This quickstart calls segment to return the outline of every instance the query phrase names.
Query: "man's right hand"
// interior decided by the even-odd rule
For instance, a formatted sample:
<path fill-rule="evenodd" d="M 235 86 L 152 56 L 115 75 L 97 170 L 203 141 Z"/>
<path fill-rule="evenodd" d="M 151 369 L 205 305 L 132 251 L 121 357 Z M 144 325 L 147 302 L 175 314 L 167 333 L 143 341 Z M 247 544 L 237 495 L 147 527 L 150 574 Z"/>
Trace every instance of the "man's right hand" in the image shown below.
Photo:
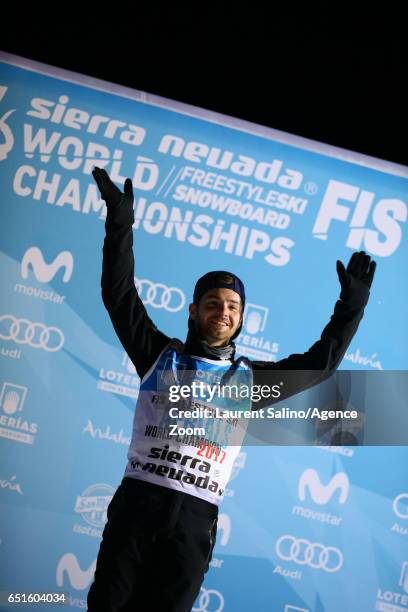
<path fill-rule="evenodd" d="M 129 198 L 129 203 L 133 205 L 134 196 L 133 195 L 133 188 L 131 179 L 127 178 L 124 184 L 124 194 L 119 189 L 111 180 L 108 174 L 105 170 L 98 167 L 95 167 L 92 173 L 101 194 L 101 198 L 105 201 L 108 208 L 114 208 L 118 206 L 123 198 Z"/>

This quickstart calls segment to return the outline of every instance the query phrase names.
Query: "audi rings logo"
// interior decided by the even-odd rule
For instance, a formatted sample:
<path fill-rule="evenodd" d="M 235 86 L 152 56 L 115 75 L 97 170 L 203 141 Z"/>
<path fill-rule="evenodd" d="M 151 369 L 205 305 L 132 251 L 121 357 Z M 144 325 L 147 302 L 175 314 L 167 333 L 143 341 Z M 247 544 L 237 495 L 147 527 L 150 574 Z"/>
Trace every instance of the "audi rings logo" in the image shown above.
<path fill-rule="evenodd" d="M 169 287 L 161 283 L 154 283 L 147 279 L 139 279 L 135 277 L 135 282 L 136 288 L 143 303 L 150 305 L 155 308 L 163 308 L 170 312 L 176 312 L 180 310 L 184 307 L 186 300 L 185 296 L 182 290 L 176 287 Z"/>
<path fill-rule="evenodd" d="M 214 589 L 206 589 L 202 587 L 199 594 L 198 598 L 196 599 L 196 603 L 198 607 L 193 607 L 191 612 L 221 612 L 224 608 L 224 599 L 222 594 L 218 591 Z"/>
<path fill-rule="evenodd" d="M 393 509 L 395 513 L 399 518 L 404 519 L 408 519 L 408 493 L 401 493 L 394 499 L 393 504 Z"/>
<path fill-rule="evenodd" d="M 334 547 L 329 546 L 327 547 L 319 543 L 312 543 L 305 539 L 297 538 L 287 534 L 280 537 L 275 545 L 276 552 L 281 559 L 287 561 L 291 561 L 317 569 L 322 569 L 328 572 L 333 573 L 341 569 L 344 561 L 343 556 L 340 550 Z"/>
<path fill-rule="evenodd" d="M 58 351 L 64 345 L 64 335 L 62 331 L 56 327 L 47 327 L 43 324 L 38 322 L 34 323 L 26 319 L 18 319 L 12 315 L 7 314 L 0 316 L 0 339 L 7 340 L 12 340 L 17 343 L 22 344 L 27 344 L 34 348 L 41 348 L 50 352 Z"/>

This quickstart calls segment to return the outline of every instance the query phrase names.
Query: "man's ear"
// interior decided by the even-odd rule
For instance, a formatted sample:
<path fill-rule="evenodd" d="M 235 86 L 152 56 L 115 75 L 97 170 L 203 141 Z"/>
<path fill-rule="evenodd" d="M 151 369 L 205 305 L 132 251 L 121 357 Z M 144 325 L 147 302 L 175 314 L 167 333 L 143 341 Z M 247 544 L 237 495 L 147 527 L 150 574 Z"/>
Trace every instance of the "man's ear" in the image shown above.
<path fill-rule="evenodd" d="M 192 320 L 196 320 L 198 312 L 198 308 L 196 304 L 193 303 L 189 305 L 189 313 L 190 317 Z"/>

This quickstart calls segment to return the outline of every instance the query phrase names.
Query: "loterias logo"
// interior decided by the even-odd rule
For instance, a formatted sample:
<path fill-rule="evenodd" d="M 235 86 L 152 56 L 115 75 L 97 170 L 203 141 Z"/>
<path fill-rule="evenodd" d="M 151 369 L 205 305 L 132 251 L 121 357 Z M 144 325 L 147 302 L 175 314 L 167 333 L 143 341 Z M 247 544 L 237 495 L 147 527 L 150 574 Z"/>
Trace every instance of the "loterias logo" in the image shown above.
<path fill-rule="evenodd" d="M 251 303 L 247 303 L 245 307 L 243 322 L 243 329 L 236 341 L 237 347 L 237 351 L 253 359 L 272 361 L 276 361 L 276 357 L 279 347 L 277 342 L 267 338 L 263 335 L 266 325 L 269 313 L 269 308 L 258 304 Z"/>
<path fill-rule="evenodd" d="M 99 379 L 97 383 L 97 388 L 102 391 L 130 397 L 136 399 L 139 392 L 140 380 L 133 365 L 126 353 L 123 353 L 123 357 L 121 362 L 122 370 L 110 368 L 101 367 L 99 371 Z"/>
<path fill-rule="evenodd" d="M 7 159 L 8 155 L 13 148 L 14 144 L 14 139 L 13 132 L 7 124 L 7 120 L 16 109 L 12 109 L 5 112 L 1 118 L 0 116 L 0 161 Z M 2 100 L 6 93 L 9 87 L 1 86 L 0 89 L 0 101 Z"/>
<path fill-rule="evenodd" d="M 19 413 L 22 412 L 27 392 L 27 387 L 9 382 L 4 382 L 0 396 L 0 406 L 4 414 L 0 414 L 0 437 L 19 442 L 29 444 L 34 444 L 36 434 L 38 430 L 38 424 L 24 419 Z"/>
<path fill-rule="evenodd" d="M 402 612 L 408 610 L 408 561 L 404 560 L 399 571 L 399 576 L 398 585 L 403 592 L 389 590 L 385 590 L 382 588 L 377 588 L 377 593 L 376 610 L 387 612 Z"/>

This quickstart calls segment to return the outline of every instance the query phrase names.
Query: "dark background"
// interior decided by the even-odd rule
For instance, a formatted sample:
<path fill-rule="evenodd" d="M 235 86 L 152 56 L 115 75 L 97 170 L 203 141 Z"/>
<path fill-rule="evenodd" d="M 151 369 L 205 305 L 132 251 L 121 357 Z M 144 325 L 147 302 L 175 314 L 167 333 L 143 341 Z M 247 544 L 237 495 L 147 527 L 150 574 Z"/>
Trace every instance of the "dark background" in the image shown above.
<path fill-rule="evenodd" d="M 376 157 L 408 165 L 406 118 L 407 42 L 407 20 L 398 4 L 383 2 L 377 6 L 327 2 L 276 5 L 272 3 L 248 2 L 242 6 L 237 2 L 152 2 L 142 4 L 137 1 L 130 5 L 119 2 L 94 6 L 85 3 L 81 6 L 54 4 L 50 7 L 15 5 L 11 28 L 2 34 L 1 50 L 45 63 L 222 113 Z"/>

